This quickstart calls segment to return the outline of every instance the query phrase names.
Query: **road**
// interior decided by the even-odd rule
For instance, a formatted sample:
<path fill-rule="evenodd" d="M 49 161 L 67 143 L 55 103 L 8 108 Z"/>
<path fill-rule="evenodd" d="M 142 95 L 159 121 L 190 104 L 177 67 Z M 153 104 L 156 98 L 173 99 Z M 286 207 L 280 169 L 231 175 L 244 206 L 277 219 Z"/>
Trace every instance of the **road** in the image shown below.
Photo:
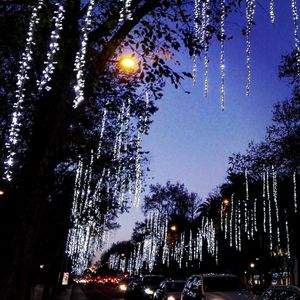
<path fill-rule="evenodd" d="M 99 285 L 86 284 L 88 285 L 79 285 L 81 288 L 87 300 L 124 300 L 124 299 L 120 294 L 119 296 L 117 287 L 113 286 Z M 80 300 L 83 298 L 79 299 L 73 292 L 70 300 Z"/>

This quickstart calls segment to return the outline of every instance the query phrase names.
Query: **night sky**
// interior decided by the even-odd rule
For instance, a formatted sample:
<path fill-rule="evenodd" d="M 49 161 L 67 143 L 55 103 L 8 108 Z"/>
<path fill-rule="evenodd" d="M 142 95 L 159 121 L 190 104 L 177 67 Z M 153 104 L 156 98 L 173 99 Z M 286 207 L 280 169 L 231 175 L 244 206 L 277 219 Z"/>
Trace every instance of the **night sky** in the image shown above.
<path fill-rule="evenodd" d="M 256 24 L 253 28 L 251 35 L 251 87 L 250 96 L 246 97 L 246 80 L 247 76 L 245 47 L 246 41 L 241 32 L 246 23 L 245 15 L 243 9 L 240 15 L 231 16 L 226 22 L 226 33 L 233 35 L 233 39 L 225 43 L 225 112 L 220 109 L 220 44 L 215 42 L 209 51 L 209 88 L 208 97 L 204 98 L 203 79 L 203 60 L 198 63 L 197 83 L 194 87 L 191 80 L 187 80 L 184 84 L 184 88 L 191 92 L 190 96 L 181 89 L 177 90 L 169 85 L 166 89 L 164 97 L 158 104 L 159 110 L 154 117 L 149 136 L 143 136 L 143 144 L 144 150 L 150 150 L 150 167 L 151 171 L 148 175 L 154 179 L 146 181 L 148 185 L 159 183 L 163 185 L 169 180 L 173 183 L 179 182 L 184 184 L 190 192 L 195 192 L 203 199 L 219 185 L 225 182 L 228 166 L 228 157 L 234 152 L 245 152 L 248 144 L 251 140 L 258 142 L 262 140 L 265 134 L 265 127 L 271 124 L 272 108 L 275 102 L 290 96 L 291 89 L 286 80 L 278 78 L 278 66 L 281 60 L 281 56 L 289 53 L 294 47 L 294 30 L 290 0 L 282 1 L 275 1 L 275 24 L 271 24 L 269 17 L 269 1 L 263 0 L 257 2 L 254 19 Z M 118 218 L 123 228 L 112 234 L 111 241 L 129 240 L 135 221 L 144 219 L 139 209 L 132 208 L 131 213 Z M 176 58 L 182 62 L 180 69 L 191 73 L 192 69 L 192 62 L 185 53 L 180 53 Z M 296 2 L 300 11 L 300 1 Z"/>

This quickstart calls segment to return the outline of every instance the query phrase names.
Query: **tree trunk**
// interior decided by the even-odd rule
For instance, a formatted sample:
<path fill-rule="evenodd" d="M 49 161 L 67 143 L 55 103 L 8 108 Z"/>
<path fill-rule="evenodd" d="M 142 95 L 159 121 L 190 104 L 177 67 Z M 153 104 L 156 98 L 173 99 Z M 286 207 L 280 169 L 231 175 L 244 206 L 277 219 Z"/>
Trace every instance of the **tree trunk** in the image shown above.
<path fill-rule="evenodd" d="M 58 64 L 56 71 L 51 82 L 52 90 L 39 99 L 33 131 L 25 162 L 13 181 L 14 187 L 8 190 L 6 196 L 0 204 L 0 229 L 2 240 L 2 245 L 0 285 L 1 300 L 24 300 L 29 297 L 26 291 L 30 291 L 32 263 L 41 222 L 45 209 L 45 205 L 54 179 L 54 169 L 63 152 L 63 145 L 67 130 L 68 120 L 71 116 L 73 93 L 70 84 L 74 75 L 73 70 L 75 55 L 78 48 L 78 28 L 77 24 L 80 8 L 80 0 L 68 0 L 61 40 L 61 57 L 62 63 Z"/>

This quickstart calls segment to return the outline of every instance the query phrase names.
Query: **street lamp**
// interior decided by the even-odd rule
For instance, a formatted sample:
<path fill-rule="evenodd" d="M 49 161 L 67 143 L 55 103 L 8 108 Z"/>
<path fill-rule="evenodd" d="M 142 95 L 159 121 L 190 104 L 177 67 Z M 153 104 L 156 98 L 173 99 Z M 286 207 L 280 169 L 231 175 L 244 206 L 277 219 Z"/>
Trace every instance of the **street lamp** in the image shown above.
<path fill-rule="evenodd" d="M 172 225 L 170 228 L 171 231 L 176 231 L 177 229 L 176 225 Z"/>
<path fill-rule="evenodd" d="M 223 204 L 225 207 L 229 205 L 230 204 L 230 200 L 226 198 L 223 200 Z"/>
<path fill-rule="evenodd" d="M 122 69 L 129 70 L 129 71 L 133 70 L 136 66 L 136 60 L 131 56 L 125 56 L 123 57 L 119 60 L 119 64 Z"/>

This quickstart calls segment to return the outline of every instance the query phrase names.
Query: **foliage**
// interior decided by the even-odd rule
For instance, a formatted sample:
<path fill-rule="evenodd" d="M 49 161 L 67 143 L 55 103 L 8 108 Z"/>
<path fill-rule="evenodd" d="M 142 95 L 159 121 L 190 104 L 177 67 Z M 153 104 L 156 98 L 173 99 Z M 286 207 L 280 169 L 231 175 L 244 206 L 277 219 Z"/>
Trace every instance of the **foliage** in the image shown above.
<path fill-rule="evenodd" d="M 290 54 L 282 57 L 282 63 L 279 68 L 279 78 L 288 78 L 293 88 L 291 98 L 275 104 L 273 110 L 272 124 L 266 128 L 265 140 L 259 143 L 250 142 L 246 151 L 246 154 L 236 153 L 229 158 L 230 167 L 228 173 L 243 173 L 246 168 L 254 176 L 263 172 L 265 168 L 271 168 L 273 165 L 277 171 L 283 174 L 291 174 L 296 171 L 299 174 L 300 158 L 298 149 L 300 148 L 300 105 L 299 75 L 298 56 L 300 54 L 294 51 Z"/>

